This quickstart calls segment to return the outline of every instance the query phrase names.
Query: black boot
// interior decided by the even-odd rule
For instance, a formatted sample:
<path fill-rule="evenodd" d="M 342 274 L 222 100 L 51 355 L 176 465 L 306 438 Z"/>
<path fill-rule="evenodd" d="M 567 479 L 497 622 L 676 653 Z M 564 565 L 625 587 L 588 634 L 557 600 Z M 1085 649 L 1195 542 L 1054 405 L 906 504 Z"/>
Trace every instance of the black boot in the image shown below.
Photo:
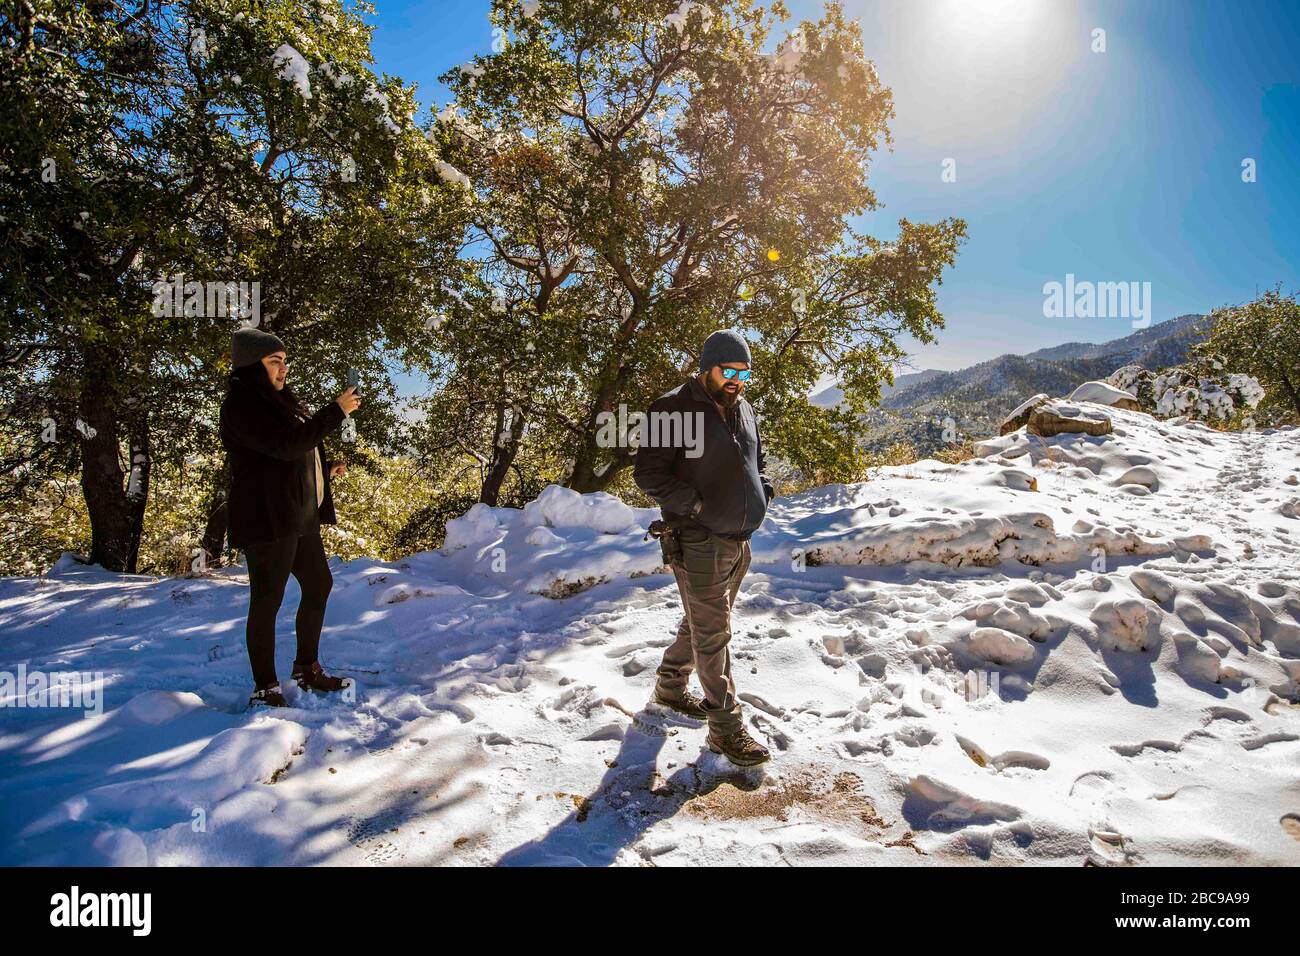
<path fill-rule="evenodd" d="M 288 707 L 287 702 L 280 690 L 278 682 L 263 688 L 258 688 L 249 699 L 249 706 L 261 705 L 273 707 Z"/>
<path fill-rule="evenodd" d="M 303 690 L 322 692 L 335 692 L 341 690 L 350 684 L 350 679 L 333 676 L 326 674 L 317 660 L 308 665 L 302 665 L 295 662 L 292 677 Z"/>

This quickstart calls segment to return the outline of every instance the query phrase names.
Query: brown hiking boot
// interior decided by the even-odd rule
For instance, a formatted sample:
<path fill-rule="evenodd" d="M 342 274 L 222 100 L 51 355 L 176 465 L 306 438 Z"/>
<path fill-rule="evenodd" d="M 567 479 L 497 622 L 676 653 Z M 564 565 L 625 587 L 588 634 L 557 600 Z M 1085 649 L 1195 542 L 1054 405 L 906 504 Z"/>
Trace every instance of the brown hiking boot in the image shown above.
<path fill-rule="evenodd" d="M 699 720 L 707 720 L 707 714 L 702 699 L 688 690 L 683 690 L 680 696 L 666 696 L 656 687 L 652 700 L 656 703 L 666 707 L 686 716 Z"/>
<path fill-rule="evenodd" d="M 342 678 L 329 675 L 324 672 L 319 662 L 315 661 L 308 665 L 295 665 L 294 670 L 291 676 L 303 690 L 322 692 L 332 692 L 341 690 L 350 683 L 349 678 Z"/>
<path fill-rule="evenodd" d="M 765 747 L 752 738 L 742 726 L 731 734 L 720 735 L 711 729 L 706 737 L 706 744 L 712 752 L 723 754 L 733 763 L 739 766 L 753 766 L 770 760 L 770 753 Z"/>

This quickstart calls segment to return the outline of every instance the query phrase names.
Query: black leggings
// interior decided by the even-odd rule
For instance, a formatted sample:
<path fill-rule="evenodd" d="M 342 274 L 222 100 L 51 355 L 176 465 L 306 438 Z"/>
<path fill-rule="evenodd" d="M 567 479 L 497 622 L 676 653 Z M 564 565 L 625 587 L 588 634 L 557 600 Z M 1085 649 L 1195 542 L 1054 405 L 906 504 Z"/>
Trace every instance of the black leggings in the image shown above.
<path fill-rule="evenodd" d="M 260 689 L 277 683 L 275 663 L 275 622 L 281 606 L 288 578 L 291 572 L 300 585 L 301 598 L 296 617 L 297 650 L 294 667 L 308 666 L 317 660 L 320 634 L 332 581 L 320 534 L 319 524 L 314 523 L 299 536 L 291 536 L 245 547 L 250 583 L 250 601 L 247 625 L 247 646 L 256 688 Z"/>

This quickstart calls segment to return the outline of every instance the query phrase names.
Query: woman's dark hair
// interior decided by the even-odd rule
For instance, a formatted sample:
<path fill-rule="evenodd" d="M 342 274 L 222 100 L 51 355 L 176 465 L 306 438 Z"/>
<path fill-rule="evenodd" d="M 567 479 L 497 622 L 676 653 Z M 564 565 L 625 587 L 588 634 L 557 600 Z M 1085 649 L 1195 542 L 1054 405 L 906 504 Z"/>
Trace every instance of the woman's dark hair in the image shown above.
<path fill-rule="evenodd" d="M 251 389 L 261 395 L 277 409 L 292 417 L 310 418 L 310 413 L 287 383 L 278 391 L 272 385 L 266 368 L 260 361 L 232 370 L 230 377 L 232 387 L 238 384 Z"/>

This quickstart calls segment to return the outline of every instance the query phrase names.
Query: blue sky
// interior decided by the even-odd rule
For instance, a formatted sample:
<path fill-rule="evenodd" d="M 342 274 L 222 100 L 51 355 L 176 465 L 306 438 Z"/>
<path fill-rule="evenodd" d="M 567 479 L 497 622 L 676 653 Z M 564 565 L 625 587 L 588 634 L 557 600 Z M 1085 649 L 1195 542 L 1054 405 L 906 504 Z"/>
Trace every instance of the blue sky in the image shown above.
<path fill-rule="evenodd" d="M 845 11 L 863 25 L 865 51 L 895 95 L 894 147 L 875 156 L 869 177 L 884 207 L 856 224 L 885 239 L 895 234 L 898 218 L 926 221 L 954 215 L 966 218 L 970 237 L 939 293 L 947 324 L 936 344 L 916 349 L 914 367 L 956 369 L 1008 352 L 1020 353 L 1066 341 L 1103 341 L 1132 333 L 1131 318 L 1045 318 L 1043 287 L 1049 281 L 1150 282 L 1152 322 L 1246 300 L 1280 280 L 1288 291 L 1300 287 L 1300 6 L 1296 0 L 1128 0 L 1122 3 L 1055 0 L 845 0 Z M 438 109 L 450 98 L 435 77 L 492 46 L 486 0 L 376 0 L 374 51 L 377 69 L 418 83 L 420 102 Z M 795 21 L 816 18 L 821 3 L 786 0 Z M 1256 182 L 1242 182 L 1242 161 L 1248 157 L 1256 163 Z M 944 183 L 941 174 L 946 159 L 955 161 L 956 181 Z M 1094 52 L 1097 29 L 1105 31 L 1105 52 Z"/>

